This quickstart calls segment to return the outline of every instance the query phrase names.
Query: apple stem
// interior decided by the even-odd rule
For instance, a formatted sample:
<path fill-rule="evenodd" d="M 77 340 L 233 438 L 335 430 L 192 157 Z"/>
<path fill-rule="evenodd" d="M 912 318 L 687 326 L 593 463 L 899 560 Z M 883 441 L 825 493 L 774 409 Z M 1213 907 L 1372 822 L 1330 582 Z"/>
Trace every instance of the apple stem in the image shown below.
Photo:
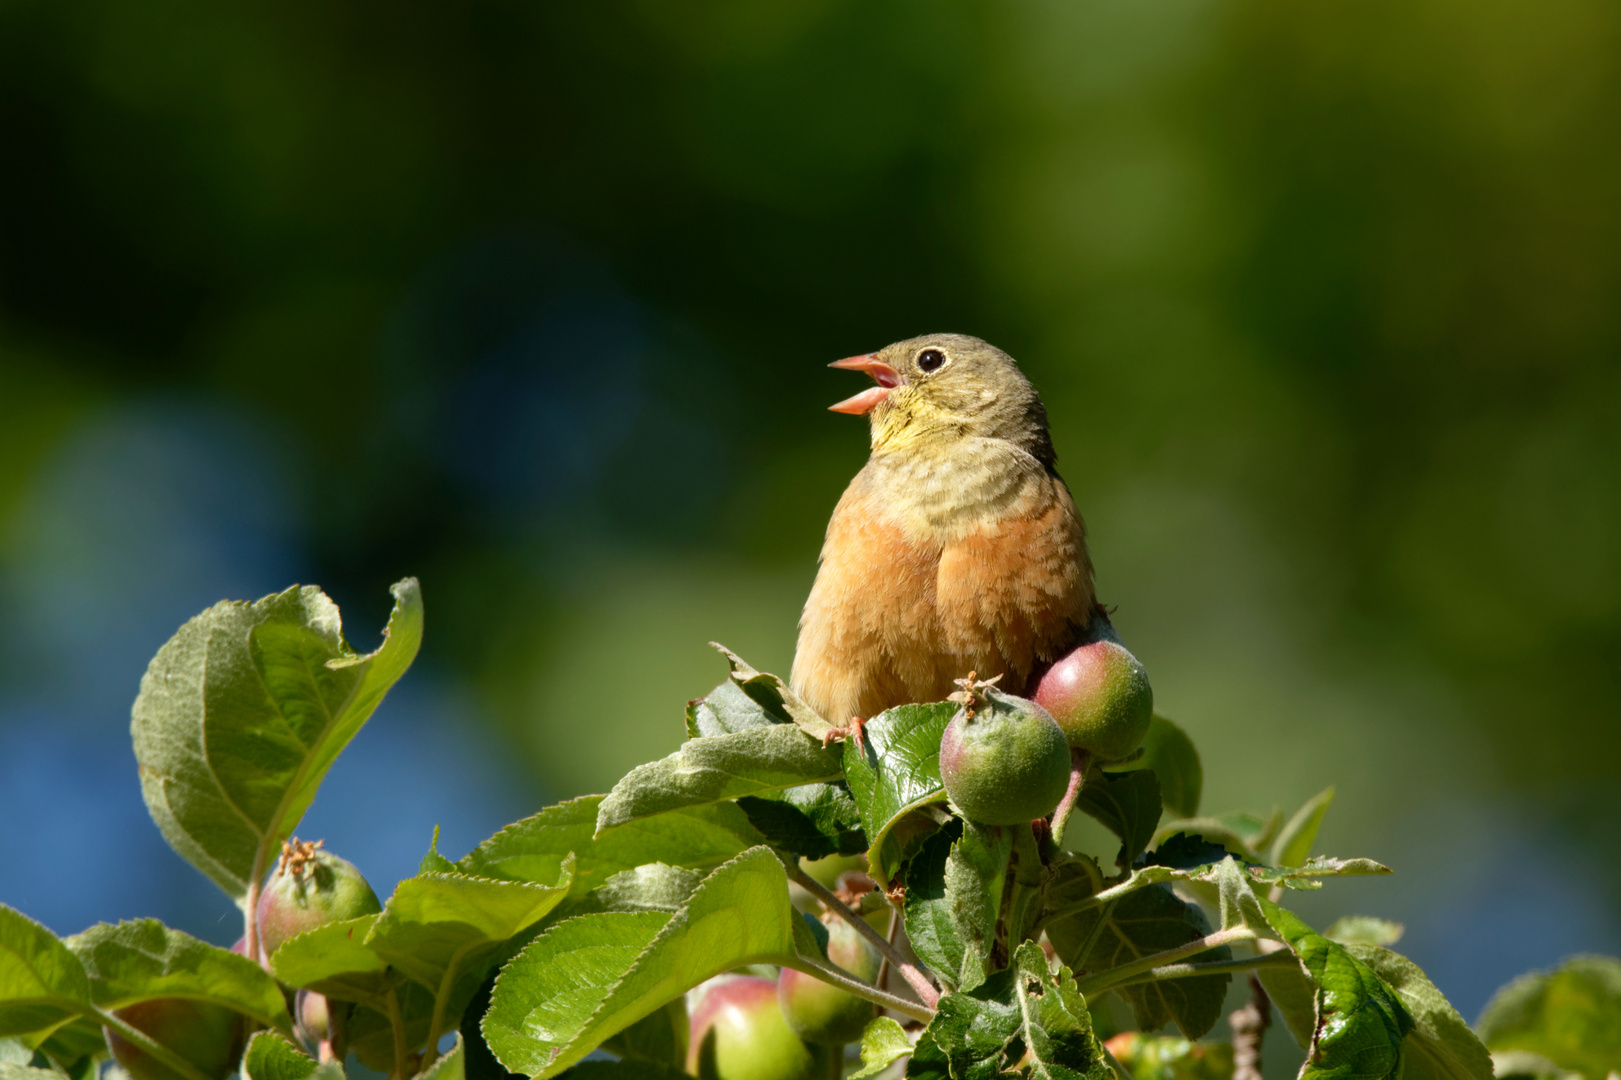
<path fill-rule="evenodd" d="M 853 978 L 820 959 L 798 954 L 793 961 L 784 965 L 890 1010 L 927 1024 L 935 1017 L 935 1009 L 930 1005 L 920 1005 L 882 990 L 858 979 Z"/>
<path fill-rule="evenodd" d="M 904 976 L 921 1001 L 932 1010 L 939 997 L 939 991 L 916 965 L 912 964 L 882 935 L 834 894 L 800 867 L 796 858 L 789 856 L 782 860 L 790 878 L 843 918 Z"/>
<path fill-rule="evenodd" d="M 1087 751 L 1077 748 L 1071 748 L 1072 767 L 1069 784 L 1065 794 L 1051 816 L 1051 841 L 1058 850 L 1063 850 L 1064 833 L 1084 783 L 1085 774 L 1090 765 L 1090 756 Z"/>

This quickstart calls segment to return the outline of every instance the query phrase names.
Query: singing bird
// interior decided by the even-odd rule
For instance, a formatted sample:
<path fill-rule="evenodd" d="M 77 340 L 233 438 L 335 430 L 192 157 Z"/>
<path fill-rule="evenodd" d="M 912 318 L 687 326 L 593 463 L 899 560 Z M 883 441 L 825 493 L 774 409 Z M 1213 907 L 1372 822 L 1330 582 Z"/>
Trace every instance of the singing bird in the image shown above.
<path fill-rule="evenodd" d="M 960 334 L 935 334 L 898 342 L 872 354 L 838 360 L 831 367 L 868 373 L 877 385 L 829 408 L 870 418 L 871 457 L 845 490 L 830 519 L 816 579 L 803 612 L 790 682 L 807 703 L 835 724 L 867 718 L 900 703 L 945 700 L 964 674 L 1002 675 L 1002 688 L 1024 694 L 1033 669 L 1064 654 L 1086 632 L 1096 605 L 1084 525 L 1058 472 L 1043 403 L 1011 357 L 981 339 Z"/>

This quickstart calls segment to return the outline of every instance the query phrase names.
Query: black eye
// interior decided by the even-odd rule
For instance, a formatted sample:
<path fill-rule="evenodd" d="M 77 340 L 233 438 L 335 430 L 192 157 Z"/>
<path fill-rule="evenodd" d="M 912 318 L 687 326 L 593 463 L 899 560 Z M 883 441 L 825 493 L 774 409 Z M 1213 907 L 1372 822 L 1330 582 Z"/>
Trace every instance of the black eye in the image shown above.
<path fill-rule="evenodd" d="M 924 372 L 932 372 L 938 369 L 944 363 L 946 358 L 943 352 L 937 349 L 931 348 L 923 350 L 918 356 L 916 362 L 919 369 Z"/>

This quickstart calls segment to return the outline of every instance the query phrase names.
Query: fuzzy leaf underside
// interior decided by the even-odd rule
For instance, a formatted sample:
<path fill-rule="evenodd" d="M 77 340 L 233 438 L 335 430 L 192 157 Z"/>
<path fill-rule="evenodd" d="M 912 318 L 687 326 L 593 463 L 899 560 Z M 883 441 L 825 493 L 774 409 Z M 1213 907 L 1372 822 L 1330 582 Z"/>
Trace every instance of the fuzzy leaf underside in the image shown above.
<path fill-rule="evenodd" d="M 793 725 L 776 724 L 710 737 L 690 739 L 666 758 L 637 767 L 627 774 L 600 803 L 596 830 L 598 834 L 638 819 L 677 810 L 772 793 L 789 787 L 840 779 L 840 757 L 837 749 L 828 749 Z"/>
<path fill-rule="evenodd" d="M 184 998 L 221 1004 L 266 1025 L 289 1031 L 291 1022 L 280 987 L 260 966 L 249 959 L 164 926 L 154 918 L 121 922 L 117 925 L 99 924 L 63 942 L 79 957 L 90 980 L 91 998 L 97 1006 L 110 1010 L 154 998 Z"/>
<path fill-rule="evenodd" d="M 298 824 L 330 766 L 415 658 L 422 635 L 422 606 L 418 582 L 408 577 L 392 587 L 395 603 L 379 650 L 358 656 L 343 639 L 338 609 L 317 587 L 295 587 L 252 603 L 223 601 L 187 622 L 156 654 L 145 673 L 132 712 L 131 730 L 143 793 L 150 815 L 172 847 L 240 904 L 254 881 L 268 869 L 269 856 Z"/>

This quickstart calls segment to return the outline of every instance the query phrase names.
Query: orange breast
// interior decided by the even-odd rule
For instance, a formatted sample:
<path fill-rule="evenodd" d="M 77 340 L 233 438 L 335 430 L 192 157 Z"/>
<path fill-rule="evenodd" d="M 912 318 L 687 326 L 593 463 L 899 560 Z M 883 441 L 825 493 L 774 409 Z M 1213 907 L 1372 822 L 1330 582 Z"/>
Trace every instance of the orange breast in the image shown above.
<path fill-rule="evenodd" d="M 910 538 L 886 511 L 880 496 L 856 480 L 843 495 L 830 522 L 819 573 L 804 609 L 792 675 L 794 689 L 835 724 L 908 702 L 943 700 L 954 688 L 952 681 L 974 670 L 982 677 L 1004 673 L 1003 687 L 1022 693 L 1035 663 L 1057 657 L 1084 629 L 1095 603 L 1083 525 L 1063 482 L 1050 473 L 1011 512 L 958 537 Z"/>

